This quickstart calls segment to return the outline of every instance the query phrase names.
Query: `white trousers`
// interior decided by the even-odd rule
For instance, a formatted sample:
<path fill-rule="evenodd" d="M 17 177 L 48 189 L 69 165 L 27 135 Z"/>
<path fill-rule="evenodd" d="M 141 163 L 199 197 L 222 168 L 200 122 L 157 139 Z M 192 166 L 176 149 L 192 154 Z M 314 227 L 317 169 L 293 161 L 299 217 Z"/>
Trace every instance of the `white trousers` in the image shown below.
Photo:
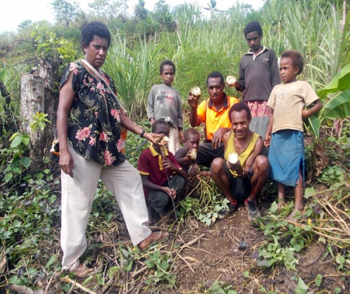
<path fill-rule="evenodd" d="M 126 161 L 119 165 L 114 167 L 105 167 L 93 161 L 88 160 L 77 154 L 70 145 L 69 150 L 74 160 L 74 179 L 61 171 L 62 200 L 61 225 L 61 245 L 63 253 L 62 265 L 63 269 L 73 269 L 79 266 L 79 258 L 85 250 L 87 246 L 85 233 L 91 209 L 99 179 L 101 179 L 104 183 L 116 197 L 118 203 L 123 216 L 132 242 L 134 246 L 141 242 L 151 234 L 151 230 L 148 227 L 148 214 L 140 175 L 137 171 L 130 163 Z"/>
<path fill-rule="evenodd" d="M 175 155 L 176 151 L 180 148 L 180 144 L 179 140 L 178 129 L 176 128 L 170 127 L 169 139 L 168 146 L 168 150 Z"/>

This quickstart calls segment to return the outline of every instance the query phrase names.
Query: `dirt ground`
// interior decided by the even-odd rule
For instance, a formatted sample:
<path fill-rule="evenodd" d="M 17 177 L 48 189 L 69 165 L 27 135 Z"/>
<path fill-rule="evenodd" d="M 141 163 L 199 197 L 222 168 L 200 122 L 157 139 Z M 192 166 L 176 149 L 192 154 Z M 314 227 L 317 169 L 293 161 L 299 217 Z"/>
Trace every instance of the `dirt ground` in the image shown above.
<path fill-rule="evenodd" d="M 298 293 L 295 289 L 298 283 L 297 275 L 310 287 L 307 293 L 334 293 L 335 288 L 343 289 L 338 293 L 350 293 L 350 279 L 347 275 L 343 275 L 338 271 L 335 263 L 331 256 L 326 254 L 326 248 L 322 243 L 314 241 L 307 248 L 296 254 L 299 263 L 296 267 L 297 271 L 289 270 L 283 267 L 278 266 L 274 268 L 262 268 L 257 266 L 256 259 L 259 247 L 266 240 L 263 232 L 249 222 L 247 216 L 247 212 L 244 206 L 240 206 L 238 210 L 225 220 L 217 220 L 210 228 L 199 222 L 192 216 L 187 217 L 183 224 L 172 224 L 170 240 L 159 247 L 163 253 L 168 251 L 177 246 L 183 249 L 173 254 L 172 272 L 176 274 L 176 289 L 170 289 L 160 284 L 156 293 L 228 293 L 208 291 L 215 281 L 219 281 L 222 288 L 230 286 L 232 290 L 242 293 Z M 142 287 L 132 288 L 128 291 L 115 288 L 105 293 L 148 293 L 155 292 Z M 263 216 L 272 202 L 264 201 L 258 204 Z M 319 273 L 323 278 L 321 285 L 317 287 L 314 282 Z M 138 283 L 147 279 L 147 272 L 139 276 Z M 169 228 L 169 224 L 163 223 L 160 227 L 165 230 Z M 243 250 L 239 248 L 243 240 L 247 248 Z M 183 246 L 188 243 L 192 245 Z"/>
<path fill-rule="evenodd" d="M 252 226 L 247 217 L 247 210 L 241 206 L 238 211 L 225 220 L 217 221 L 213 226 L 209 228 L 202 224 L 197 223 L 197 227 L 193 224 L 197 221 L 189 217 L 184 226 L 192 228 L 184 231 L 180 236 L 185 242 L 203 234 L 198 243 L 182 251 L 182 258 L 177 260 L 177 284 L 179 289 L 172 293 L 202 293 L 211 286 L 213 282 L 217 280 L 225 282 L 229 285 L 233 285 L 234 290 L 240 293 L 264 293 L 261 289 L 262 285 L 266 290 L 275 291 L 279 293 L 295 293 L 296 282 L 293 278 L 296 273 L 281 267 L 266 270 L 257 267 L 255 257 L 259 248 L 265 237 L 259 229 Z M 338 287 L 344 289 L 344 293 L 349 293 L 350 279 L 342 277 L 337 270 L 333 260 L 330 256 L 323 259 L 326 249 L 322 243 L 314 242 L 297 256 L 299 261 L 297 268 L 297 274 L 303 279 L 306 284 L 313 281 L 319 273 L 324 277 L 323 282 L 317 291 L 323 290 L 327 293 L 333 293 L 332 290 Z M 249 247 L 245 250 L 239 250 L 239 246 L 242 239 Z M 268 203 L 260 204 L 262 215 L 268 208 Z M 249 277 L 243 276 L 249 270 Z"/>

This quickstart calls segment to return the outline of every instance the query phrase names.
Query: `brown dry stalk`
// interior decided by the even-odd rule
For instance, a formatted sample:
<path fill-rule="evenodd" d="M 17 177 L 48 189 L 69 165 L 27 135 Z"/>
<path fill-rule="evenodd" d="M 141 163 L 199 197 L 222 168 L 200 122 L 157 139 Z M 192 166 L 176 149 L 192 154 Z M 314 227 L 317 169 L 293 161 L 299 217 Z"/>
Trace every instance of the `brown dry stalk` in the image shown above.
<path fill-rule="evenodd" d="M 316 230 L 313 228 L 311 228 L 311 231 L 321 236 L 336 242 L 343 243 L 344 243 L 349 246 L 350 244 L 350 239 L 343 239 L 331 236 L 320 232 L 324 230 L 320 228 L 319 227 L 320 231 Z M 286 221 L 296 226 L 304 229 L 307 225 L 302 224 L 289 220 Z M 334 244 L 338 246 L 338 247 L 343 248 L 343 247 L 336 243 Z"/>
<path fill-rule="evenodd" d="M 89 289 L 85 287 L 79 283 L 71 279 L 67 276 L 63 277 L 60 281 L 73 284 L 78 288 L 83 291 L 90 294 L 97 294 L 96 292 L 92 291 Z"/>
<path fill-rule="evenodd" d="M 345 224 L 345 227 L 348 227 L 344 220 L 342 218 L 339 214 L 340 213 L 344 215 L 350 220 L 350 217 L 343 211 L 331 205 L 327 200 L 323 199 L 322 201 L 318 199 L 317 198 L 318 203 L 323 206 L 324 209 L 337 221 L 342 223 Z M 327 206 L 336 214 L 339 219 L 339 220 L 335 217 L 333 215 L 327 208 Z M 323 200 L 326 204 L 322 203 Z"/>
<path fill-rule="evenodd" d="M 190 264 L 178 253 L 175 254 L 181 258 L 179 259 L 182 259 L 187 265 L 189 267 L 193 273 L 195 273 Z"/>
<path fill-rule="evenodd" d="M 350 218 L 349 217 L 344 211 L 340 210 L 337 208 L 332 206 L 329 202 L 324 199 L 322 200 L 326 203 L 322 203 L 322 201 L 318 199 L 317 198 L 318 203 L 326 210 L 329 215 L 328 219 L 331 218 L 333 218 L 335 222 L 337 222 L 344 232 L 343 235 L 350 235 L 349 225 L 348 227 L 348 225 L 340 215 L 339 213 L 343 214 L 341 215 L 346 215 L 347 218 Z M 323 229 L 319 228 L 317 229 L 324 230 L 330 230 L 332 229 L 321 228 Z M 338 229 L 334 228 L 334 229 L 339 230 L 341 229 Z M 332 211 L 332 212 L 329 210 L 330 208 Z M 327 208 L 328 206 L 329 208 L 329 209 Z"/>
<path fill-rule="evenodd" d="M 47 294 L 47 292 L 51 283 L 53 279 L 53 278 L 57 276 L 57 272 L 55 271 L 51 277 L 48 284 L 47 284 L 46 288 L 44 292 L 44 294 Z"/>

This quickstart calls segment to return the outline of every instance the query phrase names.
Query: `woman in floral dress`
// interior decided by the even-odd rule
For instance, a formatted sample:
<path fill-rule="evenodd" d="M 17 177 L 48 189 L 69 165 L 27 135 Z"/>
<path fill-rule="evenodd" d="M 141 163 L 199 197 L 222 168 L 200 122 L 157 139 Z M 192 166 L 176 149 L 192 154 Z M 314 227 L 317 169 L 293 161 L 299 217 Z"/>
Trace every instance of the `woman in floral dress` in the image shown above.
<path fill-rule="evenodd" d="M 111 36 L 107 27 L 99 22 L 92 22 L 85 25 L 82 30 L 82 45 L 85 55 L 85 60 L 73 62 L 67 67 L 62 77 L 57 115 L 57 128 L 59 144 L 62 189 L 61 242 L 63 253 L 62 268 L 83 277 L 89 270 L 78 260 L 85 250 L 87 245 L 85 233 L 92 204 L 99 179 L 101 179 L 116 197 L 125 221 L 132 243 L 142 249 L 146 248 L 150 243 L 161 240 L 167 237 L 167 233 L 153 232 L 148 228 L 148 215 L 143 193 L 141 179 L 139 174 L 126 159 L 122 151 L 123 143 L 121 132 L 122 127 L 139 135 L 155 143 L 155 135 L 146 132 L 123 113 L 123 109 L 112 92 L 117 93 L 111 78 L 100 69 L 104 63 L 110 44 Z"/>

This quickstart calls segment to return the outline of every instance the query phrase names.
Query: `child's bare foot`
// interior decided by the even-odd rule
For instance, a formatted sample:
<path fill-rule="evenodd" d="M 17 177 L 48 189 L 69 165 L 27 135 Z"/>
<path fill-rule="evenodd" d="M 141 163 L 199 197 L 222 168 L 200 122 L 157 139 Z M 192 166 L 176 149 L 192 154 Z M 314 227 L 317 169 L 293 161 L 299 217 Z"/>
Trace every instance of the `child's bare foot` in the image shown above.
<path fill-rule="evenodd" d="M 279 200 L 278 203 L 278 207 L 276 211 L 276 214 L 280 214 L 284 206 L 285 208 L 286 204 L 284 201 L 285 200 Z"/>
<path fill-rule="evenodd" d="M 294 209 L 291 214 L 287 217 L 287 220 L 292 221 L 298 221 L 298 218 L 296 216 L 298 212 L 302 213 L 303 211 L 303 209 Z"/>

